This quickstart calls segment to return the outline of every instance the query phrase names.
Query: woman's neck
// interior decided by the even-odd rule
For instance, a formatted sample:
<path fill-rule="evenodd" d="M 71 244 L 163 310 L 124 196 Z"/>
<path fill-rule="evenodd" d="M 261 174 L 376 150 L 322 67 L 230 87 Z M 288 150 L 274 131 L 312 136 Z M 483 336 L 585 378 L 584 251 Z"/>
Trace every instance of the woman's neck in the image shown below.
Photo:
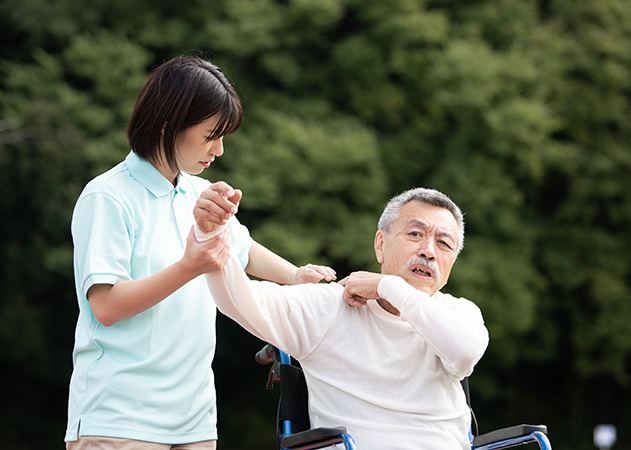
<path fill-rule="evenodd" d="M 179 172 L 174 172 L 169 165 L 161 161 L 149 161 L 173 186 L 177 186 L 177 179 Z"/>

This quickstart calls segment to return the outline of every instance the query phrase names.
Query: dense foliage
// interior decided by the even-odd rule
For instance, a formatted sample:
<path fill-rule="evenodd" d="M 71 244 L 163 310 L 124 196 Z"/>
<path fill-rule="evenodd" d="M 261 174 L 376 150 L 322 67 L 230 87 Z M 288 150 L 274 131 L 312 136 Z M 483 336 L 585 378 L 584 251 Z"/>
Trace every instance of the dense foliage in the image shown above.
<path fill-rule="evenodd" d="M 631 445 L 630 423 L 631 289 L 631 61 L 631 1 L 617 0 L 240 0 L 150 1 L 4 0 L 0 5 L 0 190 L 1 223 L 0 366 L 6 378 L 0 415 L 4 446 L 20 449 L 52 449 L 62 447 L 76 308 L 69 223 L 74 203 L 86 181 L 122 160 L 129 150 L 123 132 L 137 94 L 153 66 L 185 52 L 207 51 L 235 83 L 245 107 L 243 128 L 225 141 L 226 153 L 204 174 L 212 180 L 225 180 L 245 192 L 239 216 L 257 240 L 297 264 L 314 262 L 332 265 L 341 277 L 353 270 L 378 270 L 371 247 L 378 216 L 388 197 L 413 186 L 435 187 L 450 195 L 466 212 L 467 242 L 445 291 L 472 299 L 482 308 L 491 336 L 491 345 L 472 378 L 473 400 L 482 431 L 522 422 L 547 423 L 555 450 L 592 448 L 591 431 L 597 423 L 616 423 L 620 448 Z M 266 369 L 255 367 L 252 356 L 261 343 L 221 317 L 215 368 L 220 397 L 221 445 L 223 449 L 273 448 L 274 393 L 264 391 Z"/>

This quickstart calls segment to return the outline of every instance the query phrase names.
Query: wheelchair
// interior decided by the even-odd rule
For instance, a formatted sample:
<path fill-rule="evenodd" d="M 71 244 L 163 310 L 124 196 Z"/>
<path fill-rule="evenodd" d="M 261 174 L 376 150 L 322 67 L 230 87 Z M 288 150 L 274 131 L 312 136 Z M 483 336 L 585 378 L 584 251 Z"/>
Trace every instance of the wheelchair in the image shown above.
<path fill-rule="evenodd" d="M 293 364 L 290 355 L 267 343 L 255 356 L 255 360 L 262 365 L 272 364 L 267 381 L 267 389 L 272 389 L 275 384 L 280 384 L 280 397 L 277 418 L 277 444 L 279 450 L 313 450 L 342 444 L 346 450 L 356 450 L 355 442 L 344 427 L 326 428 L 311 428 L 308 411 L 308 392 L 303 372 L 299 367 Z M 547 436 L 547 427 L 543 425 L 528 425 L 524 424 L 500 429 L 483 434 L 478 434 L 476 418 L 471 407 L 468 382 L 468 377 L 461 381 L 472 416 L 472 426 L 469 432 L 469 438 L 472 450 L 499 450 L 531 443 L 538 443 L 540 450 L 552 450 L 551 444 Z"/>

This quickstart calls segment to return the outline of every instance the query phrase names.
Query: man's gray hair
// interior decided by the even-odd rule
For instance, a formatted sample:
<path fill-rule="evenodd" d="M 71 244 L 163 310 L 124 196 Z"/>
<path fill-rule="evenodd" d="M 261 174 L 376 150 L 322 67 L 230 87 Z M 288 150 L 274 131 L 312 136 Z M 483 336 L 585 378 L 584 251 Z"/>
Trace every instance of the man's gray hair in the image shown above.
<path fill-rule="evenodd" d="M 395 219 L 399 217 L 402 209 L 404 205 L 411 201 L 418 201 L 429 204 L 433 206 L 444 208 L 450 211 L 456 220 L 458 227 L 458 244 L 456 254 L 460 253 L 464 244 L 464 229 L 465 227 L 463 214 L 458 206 L 446 195 L 434 189 L 420 188 L 416 188 L 404 192 L 392 198 L 387 204 L 378 222 L 378 229 L 383 231 L 388 234 Z"/>

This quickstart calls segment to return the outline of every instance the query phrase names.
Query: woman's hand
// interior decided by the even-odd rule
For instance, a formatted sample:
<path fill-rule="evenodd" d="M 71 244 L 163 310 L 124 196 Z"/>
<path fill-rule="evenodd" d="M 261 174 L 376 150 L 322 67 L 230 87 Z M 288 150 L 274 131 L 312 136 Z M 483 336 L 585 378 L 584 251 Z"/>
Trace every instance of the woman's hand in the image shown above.
<path fill-rule="evenodd" d="M 131 280 L 119 281 L 113 285 L 107 284 L 95 284 L 87 291 L 87 296 L 94 314 L 98 321 L 106 327 L 145 311 L 154 306 L 193 279 L 202 274 L 222 269 L 229 259 L 231 248 L 230 234 L 228 230 L 202 243 L 197 241 L 191 226 L 183 258 L 170 266 L 148 277 Z"/>
<path fill-rule="evenodd" d="M 297 285 L 295 284 L 317 283 L 322 280 L 328 281 L 332 281 L 336 279 L 336 273 L 331 267 L 308 264 L 299 268 L 298 268 L 290 284 Z"/>
<path fill-rule="evenodd" d="M 197 227 L 204 234 L 211 235 L 221 227 L 227 224 L 229 218 L 236 214 L 242 195 L 241 191 L 233 188 L 225 182 L 220 181 L 214 183 L 202 193 L 196 203 L 194 210 L 194 214 Z"/>
<path fill-rule="evenodd" d="M 190 273 L 196 276 L 206 273 L 222 270 L 229 259 L 232 248 L 230 234 L 228 229 L 205 241 L 201 242 L 196 239 L 194 228 L 192 228 L 188 236 L 184 255 L 181 261 Z"/>

